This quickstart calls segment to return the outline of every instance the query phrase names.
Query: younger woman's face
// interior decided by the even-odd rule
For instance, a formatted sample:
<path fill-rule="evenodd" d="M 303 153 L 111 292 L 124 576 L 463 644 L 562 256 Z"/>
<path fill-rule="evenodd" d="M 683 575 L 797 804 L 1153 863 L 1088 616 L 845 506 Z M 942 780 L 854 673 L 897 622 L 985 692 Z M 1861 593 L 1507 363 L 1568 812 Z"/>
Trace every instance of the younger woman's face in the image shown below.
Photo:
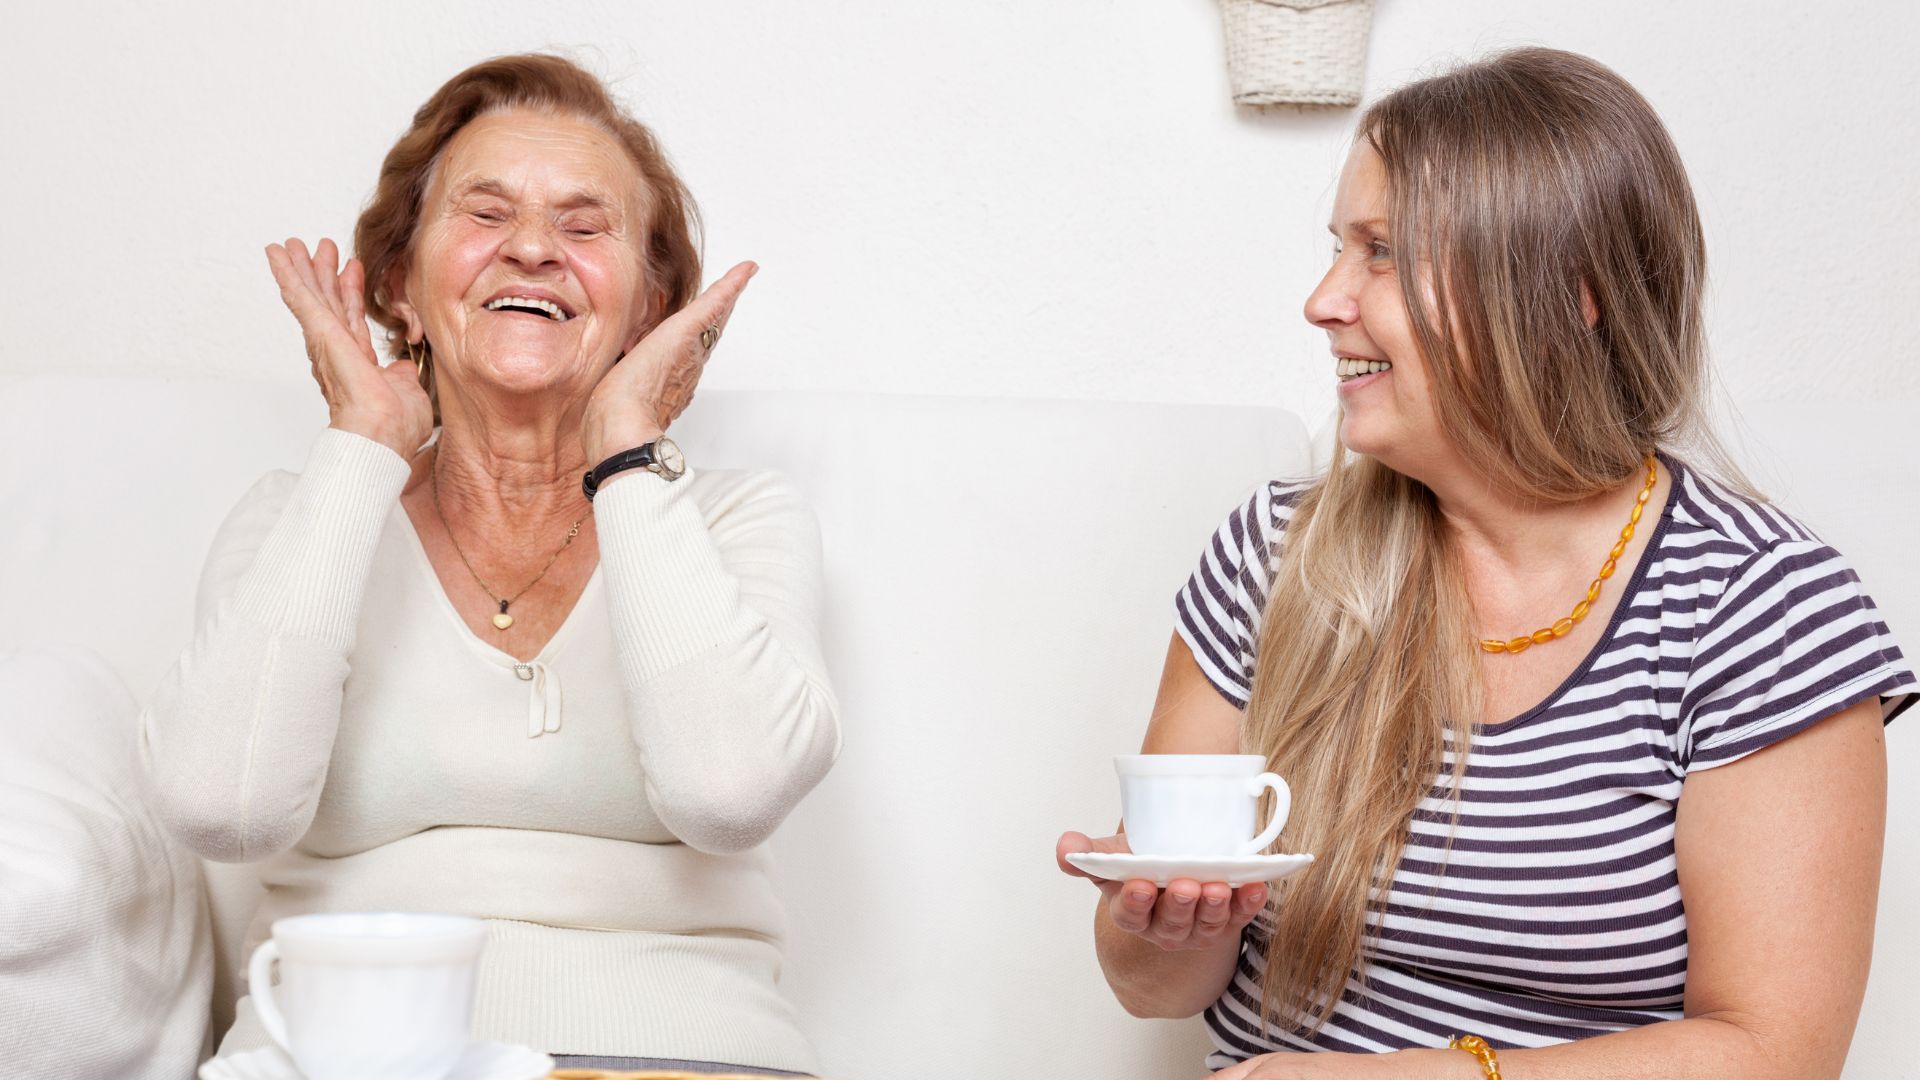
<path fill-rule="evenodd" d="M 1433 461 L 1453 455 L 1432 407 L 1427 366 L 1419 349 L 1395 265 L 1401 255 L 1387 229 L 1388 195 L 1384 163 L 1365 137 L 1356 140 L 1337 185 L 1331 228 L 1336 241 L 1332 265 L 1305 303 L 1305 318 L 1328 333 L 1341 410 L 1339 437 L 1349 451 L 1375 457 L 1398 472 L 1419 477 Z"/>

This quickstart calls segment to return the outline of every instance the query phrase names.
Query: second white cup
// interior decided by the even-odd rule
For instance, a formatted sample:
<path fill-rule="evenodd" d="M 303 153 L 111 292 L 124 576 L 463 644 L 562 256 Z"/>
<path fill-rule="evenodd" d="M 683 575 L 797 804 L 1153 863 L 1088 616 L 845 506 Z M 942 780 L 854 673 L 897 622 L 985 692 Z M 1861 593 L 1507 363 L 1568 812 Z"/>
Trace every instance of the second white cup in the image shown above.
<path fill-rule="evenodd" d="M 419 1080 L 446 1076 L 461 1057 L 469 1041 L 477 963 L 487 931 L 483 921 L 454 915 L 394 913 L 304 915 L 275 920 L 271 939 L 258 946 L 249 961 L 250 995 L 262 1025 L 309 1080 Z M 278 960 L 280 985 L 272 985 L 271 974 Z"/>
<path fill-rule="evenodd" d="M 1288 819 L 1291 793 L 1281 776 L 1265 771 L 1265 759 L 1258 755 L 1118 755 L 1114 761 L 1120 784 L 1124 827 L 1130 850 L 1136 854 L 1183 857 L 1245 856 L 1259 853 L 1276 839 Z M 1267 789 L 1274 792 L 1273 814 L 1263 829 L 1256 825 L 1260 797 Z"/>

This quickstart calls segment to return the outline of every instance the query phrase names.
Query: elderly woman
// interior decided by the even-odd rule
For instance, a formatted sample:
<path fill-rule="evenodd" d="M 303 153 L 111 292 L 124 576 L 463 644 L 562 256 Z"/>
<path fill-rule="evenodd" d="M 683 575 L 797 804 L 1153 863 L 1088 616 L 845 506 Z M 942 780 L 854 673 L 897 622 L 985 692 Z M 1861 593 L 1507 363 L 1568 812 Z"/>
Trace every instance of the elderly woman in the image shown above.
<path fill-rule="evenodd" d="M 268 247 L 271 269 L 296 319 L 331 418 L 300 474 L 268 473 L 221 527 L 206 565 L 197 633 L 144 717 L 145 758 L 169 827 L 207 858 L 257 863 L 265 890 L 249 943 L 282 915 L 335 910 L 437 910 L 489 919 L 475 1018 L 477 1035 L 616 1066 L 671 1065 L 703 1071 L 811 1072 L 812 1055 L 777 987 L 783 922 L 758 847 L 835 760 L 840 736 L 819 644 L 821 573 L 816 524 L 789 482 L 767 472 L 692 474 L 663 430 L 682 411 L 754 265 L 738 265 L 700 296 L 694 206 L 648 130 L 625 114 L 596 79 L 563 59 L 529 54 L 486 61 L 456 76 L 427 101 L 387 158 L 343 270 L 331 241 Z M 258 1023 L 245 1000 L 222 1055 L 263 1044 Z M 364 316 L 392 331 L 394 362 L 381 366 Z"/>
<path fill-rule="evenodd" d="M 1096 949 L 1115 995 L 1138 1016 L 1206 1016 L 1223 1080 L 1404 1078 L 1837 1077 L 1866 986 L 1885 813 L 1884 725 L 1920 688 L 1847 560 L 1741 482 L 1704 425 L 1703 247 L 1696 207 L 1676 150 L 1650 105 L 1612 70 L 1568 52 L 1524 48 L 1398 89 L 1367 111 L 1335 193 L 1333 264 L 1305 302 L 1305 318 L 1326 333 L 1339 383 L 1339 445 L 1325 476 L 1266 484 L 1227 517 L 1184 590 L 1145 750 L 1150 753 L 1258 753 L 1291 782 L 1294 800 L 1283 847 L 1317 855 L 1309 869 L 1272 887 L 1191 879 L 1101 881 Z M 1059 856 L 1094 848 L 1124 853 L 1127 838 L 1064 835 Z"/>

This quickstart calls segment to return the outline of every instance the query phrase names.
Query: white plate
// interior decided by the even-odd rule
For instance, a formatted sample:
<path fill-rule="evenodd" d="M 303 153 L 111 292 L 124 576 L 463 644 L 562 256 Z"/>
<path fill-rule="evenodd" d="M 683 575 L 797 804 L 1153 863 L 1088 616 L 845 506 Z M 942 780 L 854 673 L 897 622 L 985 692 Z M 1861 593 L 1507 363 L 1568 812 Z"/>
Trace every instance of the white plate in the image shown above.
<path fill-rule="evenodd" d="M 450 1072 L 438 1080 L 537 1080 L 553 1071 L 554 1063 L 549 1056 L 527 1047 L 493 1042 L 472 1042 Z M 290 1059 L 277 1045 L 225 1058 L 211 1060 L 200 1066 L 199 1080 L 304 1080 Z"/>
<path fill-rule="evenodd" d="M 1220 881 L 1235 887 L 1254 882 L 1273 881 L 1292 876 L 1313 862 L 1312 854 L 1271 854 L 1267 855 L 1182 857 L 1116 853 L 1076 852 L 1065 856 L 1069 863 L 1095 877 L 1115 881 L 1146 879 L 1162 887 L 1176 879 L 1189 879 L 1203 883 Z"/>

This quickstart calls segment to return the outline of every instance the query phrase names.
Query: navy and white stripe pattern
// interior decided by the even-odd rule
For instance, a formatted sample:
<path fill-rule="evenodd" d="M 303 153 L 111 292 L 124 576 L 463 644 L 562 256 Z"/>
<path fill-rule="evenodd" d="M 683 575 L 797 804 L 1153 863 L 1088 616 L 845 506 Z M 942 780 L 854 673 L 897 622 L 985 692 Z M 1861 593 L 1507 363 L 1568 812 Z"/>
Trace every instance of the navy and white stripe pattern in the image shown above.
<path fill-rule="evenodd" d="M 1470 750 L 1458 829 L 1443 860 L 1452 807 L 1438 787 L 1418 808 L 1384 915 L 1369 917 L 1367 985 L 1353 977 L 1328 1024 L 1311 1040 L 1291 1017 L 1259 1022 L 1260 987 L 1270 920 L 1264 915 L 1245 934 L 1236 976 L 1206 1017 L 1216 1047 L 1207 1064 L 1216 1069 L 1258 1054 L 1289 1050 L 1379 1051 L 1444 1044 L 1451 1033 L 1478 1033 L 1498 1047 L 1547 1045 L 1681 1016 L 1688 938 L 1673 849 L 1676 805 L 1688 772 L 1733 762 L 1856 702 L 1878 696 L 1887 721 L 1920 696 L 1920 687 L 1857 577 L 1839 554 L 1773 507 L 1748 501 L 1661 455 L 1675 482 L 1655 533 L 1600 643 L 1557 691 L 1523 715 L 1479 731 Z M 1212 684 L 1235 705 L 1246 706 L 1275 546 L 1306 483 L 1266 485 L 1227 518 L 1176 601 L 1177 629 Z"/>

